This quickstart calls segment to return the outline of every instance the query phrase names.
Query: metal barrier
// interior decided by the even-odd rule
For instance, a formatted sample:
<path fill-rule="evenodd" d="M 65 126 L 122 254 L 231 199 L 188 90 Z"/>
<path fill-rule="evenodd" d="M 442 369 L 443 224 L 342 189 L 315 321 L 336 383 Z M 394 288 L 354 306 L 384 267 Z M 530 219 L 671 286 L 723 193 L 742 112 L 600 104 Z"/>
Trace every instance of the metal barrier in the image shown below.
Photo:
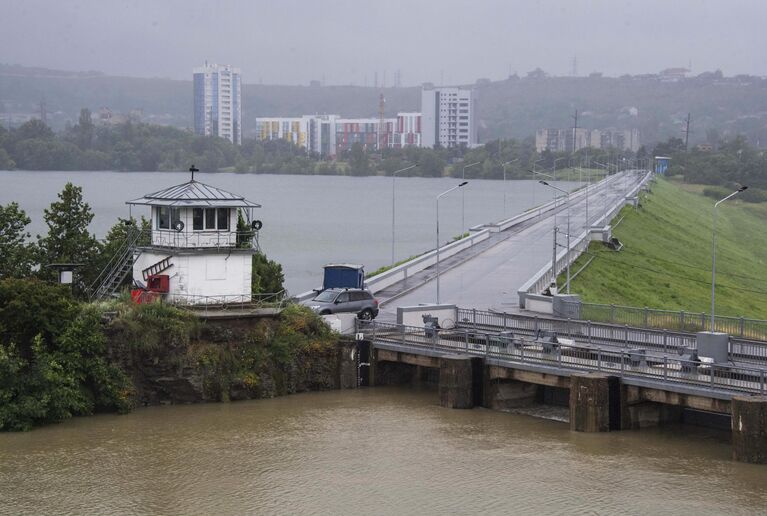
<path fill-rule="evenodd" d="M 531 335 L 540 330 L 550 330 L 567 337 L 605 345 L 635 346 L 663 353 L 679 353 L 680 351 L 697 349 L 697 340 L 694 334 L 668 329 L 656 329 L 627 325 L 610 324 L 580 319 L 561 319 L 458 308 L 456 322 L 458 326 L 479 331 L 514 331 Z M 767 343 L 758 341 L 730 338 L 730 357 L 741 361 L 760 362 L 767 362 Z"/>
<path fill-rule="evenodd" d="M 200 313 L 219 312 L 229 310 L 252 311 L 267 308 L 272 308 L 280 310 L 284 307 L 288 299 L 284 290 L 280 292 L 248 295 L 217 295 L 207 296 L 187 294 L 173 294 L 168 301 L 176 307 Z"/>
<path fill-rule="evenodd" d="M 593 371 L 610 373 L 626 378 L 639 378 L 658 383 L 656 387 L 673 391 L 676 386 L 696 387 L 720 394 L 731 395 L 746 393 L 763 395 L 765 391 L 765 369 L 735 365 L 706 364 L 672 355 L 645 355 L 634 350 L 610 349 L 567 342 L 544 342 L 522 338 L 511 338 L 467 328 L 427 330 L 423 328 L 371 321 L 360 321 L 358 329 L 376 344 L 395 346 L 418 353 L 426 351 L 453 354 L 471 354 L 522 365 L 527 364 L 555 368 L 559 374 L 569 375 L 579 371 Z"/>
<path fill-rule="evenodd" d="M 675 311 L 593 303 L 580 302 L 579 319 L 622 324 L 627 324 L 638 327 L 651 328 L 665 328 L 693 332 L 710 330 L 710 317 L 704 312 Z M 715 330 L 742 338 L 767 341 L 767 320 L 762 320 L 739 317 L 715 316 Z M 567 301 L 563 301 L 567 303 L 578 304 Z"/>

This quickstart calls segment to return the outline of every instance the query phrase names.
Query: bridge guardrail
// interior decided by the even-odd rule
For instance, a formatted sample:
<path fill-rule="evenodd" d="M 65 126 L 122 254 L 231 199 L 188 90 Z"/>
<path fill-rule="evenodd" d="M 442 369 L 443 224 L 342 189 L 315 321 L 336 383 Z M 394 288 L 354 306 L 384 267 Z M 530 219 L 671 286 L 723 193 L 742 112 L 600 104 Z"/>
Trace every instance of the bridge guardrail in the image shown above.
<path fill-rule="evenodd" d="M 710 316 L 705 312 L 679 311 L 623 306 L 621 305 L 562 301 L 575 307 L 579 303 L 578 314 L 580 319 L 603 322 L 623 324 L 646 328 L 664 328 L 692 332 L 710 330 Z M 767 341 L 767 320 L 763 320 L 741 317 L 717 316 L 715 318 L 715 330 L 746 339 L 760 340 Z"/>
<path fill-rule="evenodd" d="M 540 365 L 573 372 L 585 371 L 608 372 L 627 378 L 640 378 L 657 382 L 668 388 L 674 385 L 691 386 L 730 395 L 746 393 L 763 395 L 765 391 L 765 369 L 735 365 L 704 364 L 677 356 L 646 356 L 634 350 L 603 349 L 599 347 L 579 345 L 574 343 L 547 343 L 518 338 L 506 339 L 499 335 L 459 328 L 449 330 L 429 329 L 372 321 L 360 323 L 359 329 L 375 343 L 391 345 L 407 349 L 456 354 L 471 354 L 514 363 Z"/>
<path fill-rule="evenodd" d="M 681 350 L 697 350 L 696 335 L 672 329 L 656 329 L 583 320 L 549 318 L 529 315 L 504 313 L 458 308 L 456 320 L 457 325 L 483 330 L 493 328 L 499 330 L 520 331 L 532 334 L 539 330 L 548 330 L 573 338 L 622 344 L 626 347 L 635 346 L 666 353 L 677 353 Z M 767 361 L 767 343 L 743 339 L 730 338 L 730 357 L 751 361 Z"/>

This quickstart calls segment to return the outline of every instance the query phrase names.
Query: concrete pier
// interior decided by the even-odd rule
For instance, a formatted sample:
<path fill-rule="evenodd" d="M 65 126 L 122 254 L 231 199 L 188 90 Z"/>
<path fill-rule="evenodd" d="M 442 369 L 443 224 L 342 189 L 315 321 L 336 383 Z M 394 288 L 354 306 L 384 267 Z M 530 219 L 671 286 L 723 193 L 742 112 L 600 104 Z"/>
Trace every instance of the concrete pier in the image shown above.
<path fill-rule="evenodd" d="M 611 401 L 615 401 L 615 396 L 611 392 L 611 378 L 607 375 L 596 373 L 584 373 L 571 375 L 570 402 L 570 427 L 572 431 L 587 432 L 607 432 L 611 430 Z"/>
<path fill-rule="evenodd" d="M 441 406 L 450 408 L 463 409 L 470 409 L 474 407 L 474 381 L 472 356 L 467 355 L 441 357 L 439 360 L 439 396 Z"/>
<path fill-rule="evenodd" d="M 767 396 L 737 396 L 732 398 L 732 436 L 733 460 L 743 462 L 762 464 L 767 464 Z"/>

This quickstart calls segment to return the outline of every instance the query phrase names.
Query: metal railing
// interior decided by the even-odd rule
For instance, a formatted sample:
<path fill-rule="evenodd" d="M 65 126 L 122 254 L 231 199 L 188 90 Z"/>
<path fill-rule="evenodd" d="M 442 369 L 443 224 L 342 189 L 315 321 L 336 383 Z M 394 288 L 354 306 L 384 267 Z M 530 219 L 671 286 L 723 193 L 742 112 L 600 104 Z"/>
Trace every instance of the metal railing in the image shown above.
<path fill-rule="evenodd" d="M 179 308 L 190 310 L 199 313 L 221 312 L 229 310 L 234 311 L 253 311 L 266 308 L 283 309 L 289 300 L 284 290 L 277 293 L 226 295 L 211 295 L 173 294 L 168 298 L 167 302 Z"/>
<path fill-rule="evenodd" d="M 458 308 L 456 325 L 463 328 L 469 328 L 479 331 L 510 331 L 531 335 L 541 330 L 552 331 L 560 335 L 590 343 L 623 347 L 638 347 L 652 351 L 664 353 L 677 353 L 697 349 L 697 340 L 694 334 L 672 329 L 659 329 L 606 323 L 580 319 L 563 319 Z M 731 359 L 752 362 L 767 362 L 767 343 L 751 340 L 731 338 L 729 352 Z"/>
<path fill-rule="evenodd" d="M 579 314 L 579 319 L 629 325 L 646 328 L 662 328 L 693 332 L 710 330 L 710 318 L 706 312 L 676 311 L 667 310 L 581 302 L 563 301 Z M 767 341 L 767 320 L 763 320 L 740 317 L 715 316 L 715 331 L 726 333 L 741 338 Z"/>
<path fill-rule="evenodd" d="M 152 234 L 150 240 L 152 246 L 163 247 L 198 248 L 216 248 L 220 247 L 231 248 L 252 248 L 255 238 L 255 231 L 249 231 L 242 232 L 234 231 L 200 230 L 182 230 L 182 231 L 159 229 L 152 229 L 148 231 Z"/>
<path fill-rule="evenodd" d="M 694 387 L 727 396 L 745 393 L 763 395 L 765 391 L 765 369 L 736 365 L 707 364 L 671 355 L 644 355 L 633 351 L 582 345 L 570 341 L 553 343 L 470 330 L 466 328 L 442 329 L 428 329 L 373 321 L 367 322 L 360 321 L 358 329 L 377 345 L 390 345 L 419 352 L 458 354 L 469 354 L 522 365 L 553 367 L 560 374 L 570 375 L 574 372 L 591 371 L 610 373 L 626 378 L 635 378 L 653 382 L 661 389 L 673 391 L 683 387 Z"/>

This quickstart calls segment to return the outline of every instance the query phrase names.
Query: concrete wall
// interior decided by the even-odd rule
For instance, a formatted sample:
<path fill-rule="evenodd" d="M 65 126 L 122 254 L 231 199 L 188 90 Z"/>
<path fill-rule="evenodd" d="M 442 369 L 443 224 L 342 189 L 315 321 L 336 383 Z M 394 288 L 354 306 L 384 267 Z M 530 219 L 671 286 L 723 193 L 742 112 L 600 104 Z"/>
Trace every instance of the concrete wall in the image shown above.
<path fill-rule="evenodd" d="M 169 292 L 168 299 L 182 303 L 201 303 L 212 301 L 194 298 L 219 296 L 218 302 L 237 301 L 250 298 L 252 270 L 251 266 L 252 252 L 202 252 L 190 254 L 174 254 L 153 250 L 145 250 L 135 259 L 133 267 L 133 279 L 144 285 L 142 270 L 170 256 L 171 267 L 160 273 L 169 275 Z"/>

